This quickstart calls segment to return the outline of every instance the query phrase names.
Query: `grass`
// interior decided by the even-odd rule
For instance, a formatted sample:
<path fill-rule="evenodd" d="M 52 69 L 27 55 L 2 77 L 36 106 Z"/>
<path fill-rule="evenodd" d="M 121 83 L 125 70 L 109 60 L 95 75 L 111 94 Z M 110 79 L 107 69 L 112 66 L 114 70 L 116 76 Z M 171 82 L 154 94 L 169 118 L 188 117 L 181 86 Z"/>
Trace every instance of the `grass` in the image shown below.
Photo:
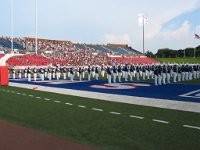
<path fill-rule="evenodd" d="M 154 59 L 160 62 L 169 63 L 180 63 L 178 64 L 183 63 L 200 63 L 200 58 L 156 58 Z"/>
<path fill-rule="evenodd" d="M 70 140 L 83 144 L 89 145 L 97 149 L 102 150 L 170 150 L 196 150 L 200 149 L 200 130 L 185 128 L 181 125 L 186 124 L 196 126 L 200 126 L 200 113 L 195 113 L 187 112 L 163 109 L 141 106 L 117 103 L 111 102 L 101 101 L 93 99 L 83 98 L 43 92 L 11 87 L 0 87 L 1 89 L 34 95 L 35 97 L 22 96 L 21 94 L 16 94 L 9 92 L 0 91 L 0 119 L 6 120 L 9 122 L 17 124 L 31 128 Z M 164 124 L 152 122 L 152 119 L 159 119 L 169 121 L 169 124 Z M 128 117 L 130 115 L 136 115 L 146 117 L 142 120 Z M 36 99 L 37 96 L 52 99 L 49 101 Z M 104 110 L 103 112 L 93 111 L 90 108 L 99 108 Z M 120 115 L 114 115 L 109 113 L 110 111 L 123 113 Z M 76 105 L 83 105 L 87 108 L 80 108 Z M 64 105 L 67 103 L 75 104 L 72 106 Z M 61 103 L 55 103 L 54 100 L 61 101 Z"/>

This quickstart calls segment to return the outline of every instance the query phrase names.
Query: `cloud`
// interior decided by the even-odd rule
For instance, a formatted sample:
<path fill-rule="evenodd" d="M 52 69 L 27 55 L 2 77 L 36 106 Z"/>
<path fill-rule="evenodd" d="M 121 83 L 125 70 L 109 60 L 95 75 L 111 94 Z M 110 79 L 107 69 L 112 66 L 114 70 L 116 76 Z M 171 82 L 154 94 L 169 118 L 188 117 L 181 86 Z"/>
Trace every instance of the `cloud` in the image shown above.
<path fill-rule="evenodd" d="M 129 36 L 126 32 L 126 34 L 120 35 L 111 34 L 107 34 L 104 36 L 106 41 L 106 42 L 116 44 L 114 43 L 121 44 L 127 44 L 131 42 L 129 41 L 131 41 Z"/>
<path fill-rule="evenodd" d="M 153 38 L 159 34 L 160 34 L 161 30 L 162 29 L 164 24 L 165 24 L 172 19 L 176 17 L 181 15 L 182 14 L 186 13 L 198 8 L 200 6 L 196 4 L 200 3 L 196 0 L 188 1 L 183 1 L 177 0 L 176 2 L 175 0 L 173 6 L 171 0 L 169 3 L 165 3 L 166 6 L 160 7 L 162 8 L 162 12 L 159 10 L 155 12 L 152 13 L 154 14 L 150 14 L 150 17 L 152 16 L 153 17 L 151 21 L 151 18 L 150 18 L 149 25 L 146 26 L 146 31 L 145 35 L 147 39 L 149 39 Z M 169 10 L 170 7 L 170 12 Z M 162 13 L 162 15 L 160 14 Z"/>
<path fill-rule="evenodd" d="M 194 31 L 198 34 L 200 34 L 200 26 L 199 24 L 196 28 L 196 31 Z"/>
<path fill-rule="evenodd" d="M 181 25 L 181 27 L 175 30 L 171 31 L 166 31 L 160 32 L 160 35 L 164 37 L 166 39 L 170 39 L 179 40 L 187 38 L 190 33 L 190 30 L 191 26 L 187 20 Z"/>

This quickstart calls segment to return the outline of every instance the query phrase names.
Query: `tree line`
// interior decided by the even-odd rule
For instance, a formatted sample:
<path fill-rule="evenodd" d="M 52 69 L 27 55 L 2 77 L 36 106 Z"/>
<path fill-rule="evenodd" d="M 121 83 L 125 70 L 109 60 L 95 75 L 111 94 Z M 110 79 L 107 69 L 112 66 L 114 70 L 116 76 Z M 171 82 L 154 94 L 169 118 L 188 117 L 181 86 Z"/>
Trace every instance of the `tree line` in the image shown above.
<path fill-rule="evenodd" d="M 176 50 L 167 48 L 158 49 L 157 53 L 155 53 L 155 54 L 150 51 L 148 51 L 144 54 L 148 57 L 153 58 L 169 58 L 184 57 L 182 58 L 187 57 L 200 57 L 200 45 L 195 48 L 189 48 Z"/>

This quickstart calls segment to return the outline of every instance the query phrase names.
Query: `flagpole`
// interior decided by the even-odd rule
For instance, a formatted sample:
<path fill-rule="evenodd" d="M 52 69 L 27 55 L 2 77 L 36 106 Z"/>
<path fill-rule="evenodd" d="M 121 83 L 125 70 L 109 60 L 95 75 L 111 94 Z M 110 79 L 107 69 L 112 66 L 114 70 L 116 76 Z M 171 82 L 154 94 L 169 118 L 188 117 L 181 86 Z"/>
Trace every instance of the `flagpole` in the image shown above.
<path fill-rule="evenodd" d="M 13 43 L 14 39 L 13 41 L 14 37 L 14 21 L 13 8 L 13 0 L 11 0 L 11 49 L 13 52 L 14 48 Z"/>
<path fill-rule="evenodd" d="M 37 56 L 38 50 L 38 7 L 37 9 L 38 5 L 38 0 L 35 0 L 35 52 Z"/>

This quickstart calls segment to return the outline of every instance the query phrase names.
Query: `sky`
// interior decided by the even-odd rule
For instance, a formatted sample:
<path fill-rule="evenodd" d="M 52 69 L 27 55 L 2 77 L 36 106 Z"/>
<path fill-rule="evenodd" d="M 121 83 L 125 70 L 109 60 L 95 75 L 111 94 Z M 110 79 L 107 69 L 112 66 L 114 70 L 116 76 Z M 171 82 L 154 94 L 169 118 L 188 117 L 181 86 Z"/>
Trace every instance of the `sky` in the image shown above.
<path fill-rule="evenodd" d="M 194 39 L 194 34 L 200 34 L 200 0 L 169 0 L 165 1 L 161 0 L 38 0 L 38 38 L 44 38 L 62 40 L 69 40 L 76 43 L 101 44 L 113 43 L 114 44 L 128 44 L 137 50 L 142 51 L 142 28 L 138 23 L 138 14 L 143 13 L 148 18 L 148 22 L 145 26 L 145 51 L 149 50 L 155 52 L 161 48 L 182 49 L 188 47 L 195 47 L 200 45 L 200 40 Z M 35 37 L 35 0 L 14 0 L 14 37 Z M 10 0 L 0 0 L 0 36 L 11 36 L 11 23 Z"/>

